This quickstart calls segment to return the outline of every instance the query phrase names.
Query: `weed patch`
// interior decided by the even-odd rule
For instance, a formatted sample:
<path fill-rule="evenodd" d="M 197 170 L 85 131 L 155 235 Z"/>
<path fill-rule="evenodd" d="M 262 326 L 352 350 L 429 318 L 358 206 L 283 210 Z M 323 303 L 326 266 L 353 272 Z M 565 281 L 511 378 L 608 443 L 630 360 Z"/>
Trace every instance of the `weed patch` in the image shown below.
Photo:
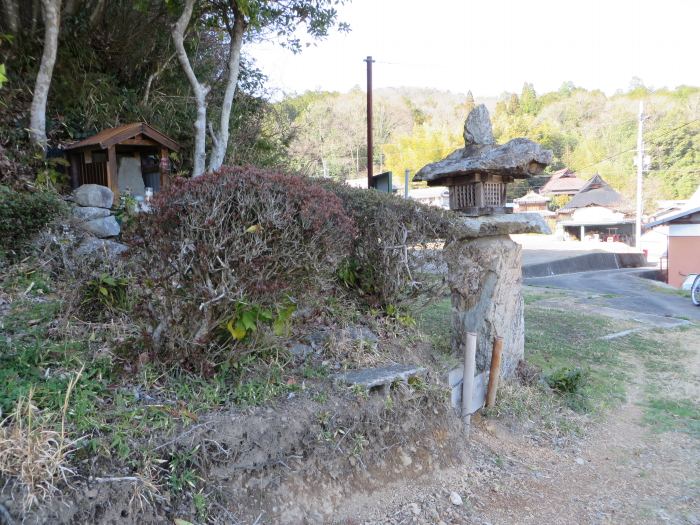
<path fill-rule="evenodd" d="M 520 425 L 520 430 L 538 439 L 552 439 L 557 440 L 571 436 L 577 436 L 582 434 L 586 418 L 568 408 L 562 398 L 541 385 L 528 386 L 511 381 L 506 381 L 499 387 L 498 396 L 498 402 L 494 408 L 485 410 L 485 416 L 490 417 L 495 417 L 507 420 L 512 424 Z"/>
<path fill-rule="evenodd" d="M 525 312 L 526 333 L 525 338 L 525 352 L 526 360 L 540 367 L 551 382 L 552 387 L 562 392 L 562 396 L 568 406 L 576 411 L 599 414 L 625 400 L 625 383 L 629 377 L 621 351 L 621 343 L 616 340 L 608 341 L 599 339 L 601 334 L 609 333 L 615 330 L 613 323 L 605 318 L 531 306 Z"/>
<path fill-rule="evenodd" d="M 674 399 L 661 397 L 657 397 L 652 399 L 648 399 L 644 404 L 645 411 L 643 421 L 653 429 L 658 432 L 679 431 L 683 432 L 700 439 L 700 405 L 697 400 L 687 399 Z"/>

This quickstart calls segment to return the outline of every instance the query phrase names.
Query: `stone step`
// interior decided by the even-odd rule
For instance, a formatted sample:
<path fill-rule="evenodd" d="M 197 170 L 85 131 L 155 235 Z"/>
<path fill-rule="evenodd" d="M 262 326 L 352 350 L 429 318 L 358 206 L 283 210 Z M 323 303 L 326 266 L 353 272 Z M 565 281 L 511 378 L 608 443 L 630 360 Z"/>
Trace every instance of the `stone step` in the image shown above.
<path fill-rule="evenodd" d="M 393 383 L 397 381 L 406 382 L 412 377 L 424 376 L 427 370 L 423 367 L 412 365 L 404 365 L 398 364 L 385 367 L 353 370 L 335 375 L 335 380 L 339 382 L 343 382 L 353 386 L 358 385 L 363 387 L 368 390 L 379 387 L 383 391 Z"/>

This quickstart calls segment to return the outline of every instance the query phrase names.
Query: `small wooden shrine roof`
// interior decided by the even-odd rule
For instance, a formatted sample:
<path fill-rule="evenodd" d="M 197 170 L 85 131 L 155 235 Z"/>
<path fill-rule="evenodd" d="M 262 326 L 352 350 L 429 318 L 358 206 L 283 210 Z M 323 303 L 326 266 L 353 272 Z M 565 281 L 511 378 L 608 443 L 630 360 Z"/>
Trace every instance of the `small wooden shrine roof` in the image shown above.
<path fill-rule="evenodd" d="M 78 142 L 65 147 L 66 150 L 74 150 L 93 147 L 98 147 L 103 150 L 116 145 L 159 145 L 173 151 L 179 151 L 180 145 L 172 139 L 148 124 L 140 122 L 105 129 L 94 135 L 84 139 Z M 144 139 L 135 138 L 140 134 Z M 149 138 L 154 144 L 148 143 Z"/>

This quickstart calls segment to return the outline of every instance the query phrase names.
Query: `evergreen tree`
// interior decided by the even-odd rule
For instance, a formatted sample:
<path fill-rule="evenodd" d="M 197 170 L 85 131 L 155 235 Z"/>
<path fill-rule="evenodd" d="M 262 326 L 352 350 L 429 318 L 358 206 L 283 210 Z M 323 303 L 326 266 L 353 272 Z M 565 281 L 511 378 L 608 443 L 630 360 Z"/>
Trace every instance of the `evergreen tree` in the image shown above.
<path fill-rule="evenodd" d="M 521 94 L 520 99 L 520 106 L 521 110 L 524 114 L 535 115 L 539 110 L 539 104 L 536 93 L 534 87 L 531 83 L 524 83 Z"/>

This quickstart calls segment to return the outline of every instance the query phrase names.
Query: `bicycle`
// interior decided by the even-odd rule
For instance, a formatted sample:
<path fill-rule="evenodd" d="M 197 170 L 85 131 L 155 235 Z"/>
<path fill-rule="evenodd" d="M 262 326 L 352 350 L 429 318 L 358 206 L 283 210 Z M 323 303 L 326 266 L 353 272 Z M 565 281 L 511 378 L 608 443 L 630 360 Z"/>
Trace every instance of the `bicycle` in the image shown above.
<path fill-rule="evenodd" d="M 700 306 L 700 274 L 695 277 L 695 278 L 691 287 L 691 299 L 692 303 L 696 306 Z"/>

